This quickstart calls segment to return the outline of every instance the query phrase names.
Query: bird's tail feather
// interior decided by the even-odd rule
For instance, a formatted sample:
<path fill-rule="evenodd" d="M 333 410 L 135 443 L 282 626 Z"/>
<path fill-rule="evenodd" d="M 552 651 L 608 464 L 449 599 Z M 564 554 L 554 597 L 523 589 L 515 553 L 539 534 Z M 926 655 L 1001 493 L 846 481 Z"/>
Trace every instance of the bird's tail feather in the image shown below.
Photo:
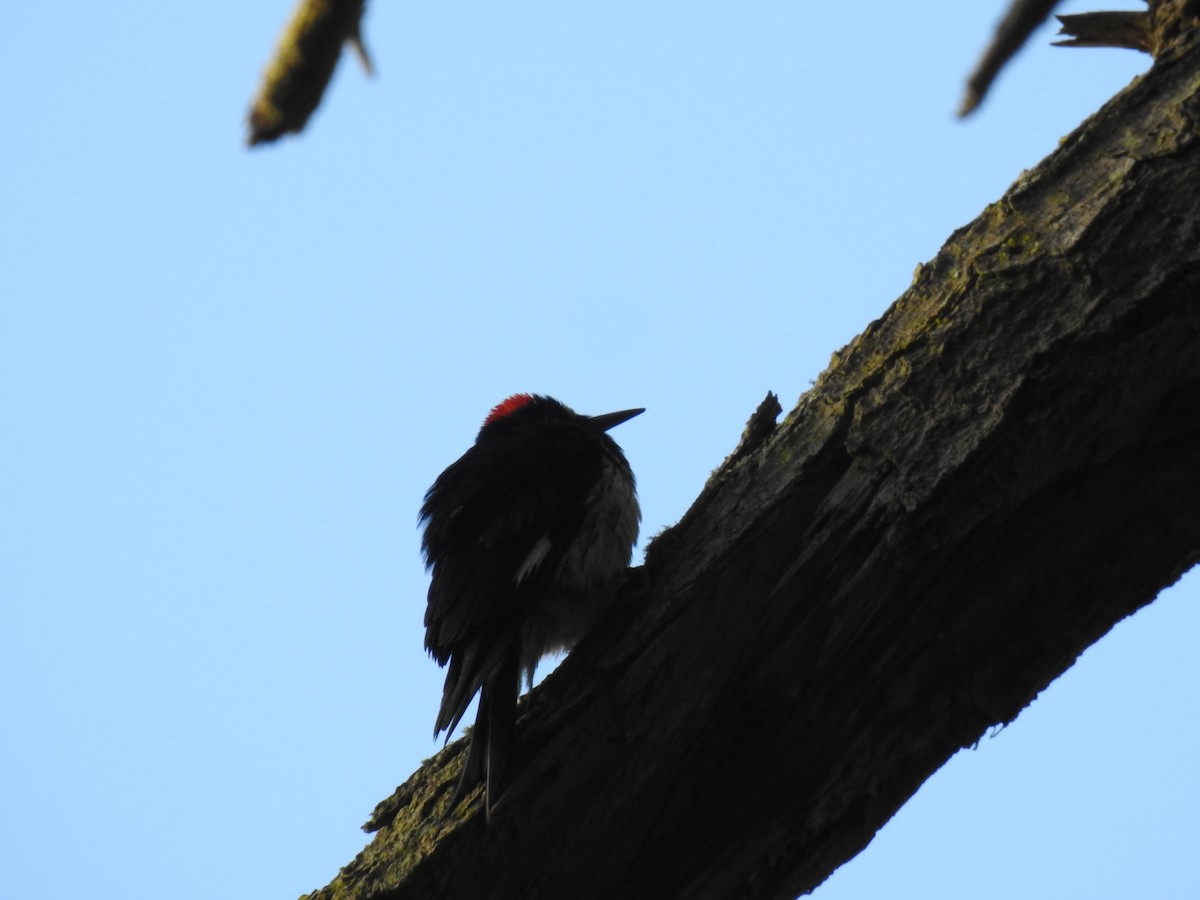
<path fill-rule="evenodd" d="M 485 783 L 485 798 L 487 814 L 490 820 L 492 808 L 505 787 L 504 778 L 511 758 L 515 731 L 516 709 L 520 686 L 519 665 L 516 653 L 507 654 L 501 665 L 483 684 L 467 756 L 456 787 L 446 811 L 448 816 L 463 798 L 481 781 Z"/>
<path fill-rule="evenodd" d="M 486 798 L 488 817 L 490 821 L 492 809 L 505 787 L 505 777 L 511 756 L 514 741 L 517 701 L 520 688 L 518 656 L 514 653 L 509 655 L 501 667 L 484 687 L 481 697 L 481 711 L 487 714 L 487 728 Z"/>

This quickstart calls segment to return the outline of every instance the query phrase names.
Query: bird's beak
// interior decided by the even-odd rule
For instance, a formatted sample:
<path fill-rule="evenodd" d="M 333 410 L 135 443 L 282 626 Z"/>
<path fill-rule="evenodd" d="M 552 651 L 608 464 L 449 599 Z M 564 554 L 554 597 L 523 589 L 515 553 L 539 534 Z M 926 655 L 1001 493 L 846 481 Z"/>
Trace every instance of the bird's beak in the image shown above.
<path fill-rule="evenodd" d="M 597 432 L 604 432 L 644 412 L 644 408 L 636 408 L 594 416 L 586 417 L 587 424 Z"/>

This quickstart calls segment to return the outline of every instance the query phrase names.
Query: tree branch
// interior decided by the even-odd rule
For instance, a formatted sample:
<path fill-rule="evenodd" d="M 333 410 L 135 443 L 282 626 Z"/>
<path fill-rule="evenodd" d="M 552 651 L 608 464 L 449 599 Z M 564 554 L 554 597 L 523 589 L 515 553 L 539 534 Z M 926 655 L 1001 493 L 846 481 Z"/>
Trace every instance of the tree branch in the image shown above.
<path fill-rule="evenodd" d="M 992 39 L 967 81 L 966 90 L 957 112 L 959 117 L 964 117 L 975 111 L 982 102 L 999 72 L 1023 46 L 1033 31 L 1046 20 L 1060 0 L 1011 0 L 1008 10 L 997 26 Z"/>
<path fill-rule="evenodd" d="M 650 587 L 585 640 L 521 706 L 514 777 L 487 827 L 476 807 L 463 818 L 439 819 L 460 761 L 461 741 L 433 758 L 375 812 L 375 840 L 317 898 L 787 898 L 813 888 L 859 851 L 930 774 L 996 723 L 1007 723 L 1087 647 L 1200 559 L 1200 53 L 1194 47 L 1157 65 L 1068 138 L 1056 152 L 948 242 L 890 309 L 841 352 L 789 416 L 752 451 L 729 458 L 679 524 L 652 542 L 644 572 Z"/>
<path fill-rule="evenodd" d="M 248 146 L 272 142 L 285 134 L 301 132 L 322 98 L 347 43 L 354 49 L 368 75 L 372 74 L 373 67 L 361 36 L 361 22 L 365 8 L 365 0 L 300 0 L 283 31 L 254 98 L 248 116 L 249 131 Z"/>

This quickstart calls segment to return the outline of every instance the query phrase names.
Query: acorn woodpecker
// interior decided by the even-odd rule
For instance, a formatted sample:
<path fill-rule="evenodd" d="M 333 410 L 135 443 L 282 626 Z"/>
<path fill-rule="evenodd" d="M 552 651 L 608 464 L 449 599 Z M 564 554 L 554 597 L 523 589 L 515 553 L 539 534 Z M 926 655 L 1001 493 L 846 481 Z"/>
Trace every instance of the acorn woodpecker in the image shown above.
<path fill-rule="evenodd" d="M 487 816 L 502 791 L 513 739 L 521 677 L 531 686 L 535 665 L 544 655 L 573 647 L 611 607 L 620 588 L 638 533 L 640 514 L 631 467 L 607 430 L 645 411 L 639 408 L 595 416 L 580 415 L 552 397 L 516 393 L 491 409 L 472 447 L 438 477 L 425 496 L 419 519 L 424 526 L 422 549 L 431 578 L 425 617 L 425 646 L 440 666 L 449 665 L 434 734 L 453 731 L 477 691 L 481 694 L 469 751 L 448 812 L 479 782 L 484 782 Z"/>

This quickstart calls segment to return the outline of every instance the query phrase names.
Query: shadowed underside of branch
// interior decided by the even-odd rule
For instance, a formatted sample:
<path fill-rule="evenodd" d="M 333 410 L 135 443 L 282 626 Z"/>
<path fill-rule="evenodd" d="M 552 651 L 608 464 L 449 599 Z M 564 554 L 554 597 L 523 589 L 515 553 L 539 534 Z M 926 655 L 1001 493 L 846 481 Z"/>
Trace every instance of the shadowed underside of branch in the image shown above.
<path fill-rule="evenodd" d="M 1087 647 L 1200 559 L 1200 55 L 1193 52 L 1160 63 L 1065 141 L 1058 151 L 951 239 L 895 304 L 846 348 L 774 432 L 720 469 L 682 521 L 652 543 L 644 573 L 650 589 L 591 635 L 521 706 L 513 779 L 487 827 L 478 809 L 440 821 L 463 750 L 459 741 L 432 759 L 375 812 L 376 838 L 317 898 L 787 898 L 811 889 L 861 849 L 929 775 L 994 724 L 1008 722 Z"/>

